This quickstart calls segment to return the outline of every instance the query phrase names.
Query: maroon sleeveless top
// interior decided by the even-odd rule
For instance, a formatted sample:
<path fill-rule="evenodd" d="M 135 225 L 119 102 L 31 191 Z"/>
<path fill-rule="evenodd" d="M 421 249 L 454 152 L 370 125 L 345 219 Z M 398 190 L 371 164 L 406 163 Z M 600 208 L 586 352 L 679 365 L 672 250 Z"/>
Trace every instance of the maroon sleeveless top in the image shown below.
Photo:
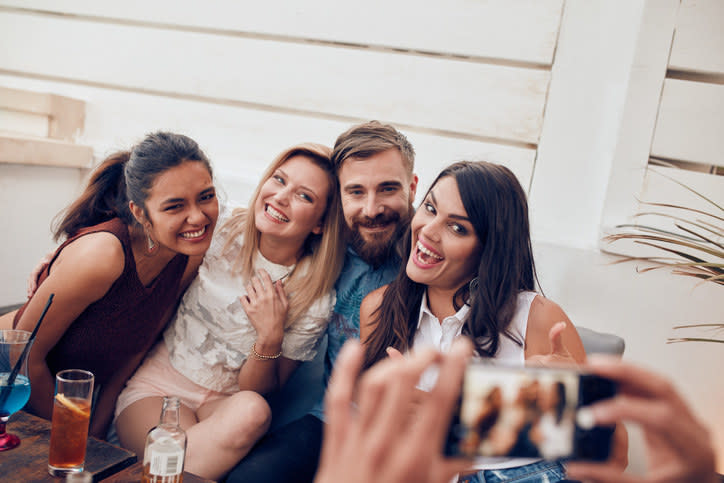
<path fill-rule="evenodd" d="M 81 230 L 58 248 L 49 264 L 37 279 L 40 285 L 47 278 L 52 265 L 63 248 L 76 239 L 89 233 L 108 232 L 117 237 L 122 244 L 125 256 L 124 271 L 102 298 L 91 304 L 77 317 L 45 358 L 50 370 L 53 374 L 61 370 L 72 368 L 90 370 L 95 376 L 95 385 L 104 385 L 114 373 L 134 355 L 147 352 L 156 340 L 164 327 L 162 318 L 167 308 L 178 303 L 180 283 L 189 258 L 185 255 L 177 254 L 148 287 L 143 286 L 137 274 L 128 228 L 120 219 L 115 218 L 106 222 Z M 27 304 L 16 314 L 14 325 L 18 322 Z"/>

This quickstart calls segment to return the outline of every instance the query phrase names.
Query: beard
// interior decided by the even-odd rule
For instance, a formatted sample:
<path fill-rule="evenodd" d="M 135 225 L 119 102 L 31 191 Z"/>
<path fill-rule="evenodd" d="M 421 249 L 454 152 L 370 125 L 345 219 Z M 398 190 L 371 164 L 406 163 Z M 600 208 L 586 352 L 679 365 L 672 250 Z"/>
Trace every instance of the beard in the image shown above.
<path fill-rule="evenodd" d="M 358 216 L 352 219 L 352 226 L 345 225 L 346 237 L 348 242 L 359 256 L 366 262 L 375 268 L 380 266 L 391 257 L 399 254 L 398 242 L 409 226 L 413 209 L 411 204 L 407 213 L 400 213 L 395 211 L 380 214 L 373 218 Z M 380 227 L 383 226 L 394 228 L 384 232 L 368 233 L 365 237 L 361 233 L 359 227 Z"/>

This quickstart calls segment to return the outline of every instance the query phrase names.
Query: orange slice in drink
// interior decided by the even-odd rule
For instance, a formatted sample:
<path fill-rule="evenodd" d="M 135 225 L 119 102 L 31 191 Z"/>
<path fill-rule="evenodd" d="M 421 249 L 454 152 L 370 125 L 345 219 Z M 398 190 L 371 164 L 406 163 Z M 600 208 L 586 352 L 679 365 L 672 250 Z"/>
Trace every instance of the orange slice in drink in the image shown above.
<path fill-rule="evenodd" d="M 81 417 L 86 417 L 88 414 L 86 410 L 82 407 L 77 404 L 70 399 L 66 397 L 62 393 L 58 393 L 55 397 L 59 403 L 75 413 Z"/>

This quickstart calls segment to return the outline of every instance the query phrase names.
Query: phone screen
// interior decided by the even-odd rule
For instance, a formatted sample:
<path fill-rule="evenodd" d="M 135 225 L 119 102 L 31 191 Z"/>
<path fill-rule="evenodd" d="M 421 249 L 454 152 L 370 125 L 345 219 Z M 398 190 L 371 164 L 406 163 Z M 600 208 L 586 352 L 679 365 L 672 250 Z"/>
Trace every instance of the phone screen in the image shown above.
<path fill-rule="evenodd" d="M 549 460 L 578 456 L 580 452 L 577 447 L 582 439 L 587 444 L 586 459 L 605 459 L 608 455 L 607 445 L 610 445 L 610 434 L 602 435 L 609 440 L 602 441 L 600 436 L 591 437 L 591 433 L 576 426 L 576 414 L 581 402 L 581 396 L 596 379 L 587 379 L 582 386 L 581 373 L 568 369 L 510 367 L 479 363 L 469 365 L 465 375 L 459 410 L 453 422 L 448 440 L 448 453 L 471 456 L 543 458 Z M 590 446 L 603 444 L 604 450 L 592 451 Z M 599 399 L 601 395 L 597 394 L 591 397 L 589 403 Z M 603 391 L 610 397 L 610 392 Z"/>

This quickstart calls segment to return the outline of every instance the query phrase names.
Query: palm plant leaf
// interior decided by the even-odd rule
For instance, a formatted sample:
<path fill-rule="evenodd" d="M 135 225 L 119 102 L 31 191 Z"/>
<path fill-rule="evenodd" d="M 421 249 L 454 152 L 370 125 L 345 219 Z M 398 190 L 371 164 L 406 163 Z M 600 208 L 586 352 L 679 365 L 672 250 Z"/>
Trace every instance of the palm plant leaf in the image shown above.
<path fill-rule="evenodd" d="M 671 338 L 667 339 L 667 343 L 690 342 L 709 342 L 724 343 L 724 340 L 720 339 L 705 338 L 695 337 L 683 337 L 681 338 Z"/>
<path fill-rule="evenodd" d="M 722 250 L 724 250 L 724 246 L 716 241 L 710 239 L 699 233 L 685 227 L 675 222 L 675 226 L 680 229 L 699 238 L 704 241 L 716 246 Z"/>
<path fill-rule="evenodd" d="M 634 215 L 634 217 L 653 216 L 671 219 L 684 222 L 718 236 L 724 236 L 724 229 L 723 229 L 705 221 L 697 219 L 696 222 L 672 215 L 668 213 L 660 212 L 641 212 Z M 628 225 L 618 225 L 618 227 L 638 227 L 638 224 L 630 224 Z"/>
<path fill-rule="evenodd" d="M 637 223 L 620 225 L 616 227 L 617 232 L 605 236 L 604 240 L 611 243 L 621 240 L 626 240 L 658 250 L 661 255 L 647 256 L 624 255 L 603 250 L 619 258 L 612 263 L 619 263 L 635 261 L 645 262 L 653 266 L 636 267 L 637 272 L 642 273 L 663 268 L 669 269 L 675 274 L 697 278 L 703 283 L 712 283 L 724 286 L 724 226 L 719 222 L 724 222 L 724 207 L 683 183 L 656 170 L 651 171 L 672 181 L 708 203 L 712 211 L 675 204 L 639 200 L 642 205 L 675 210 L 674 214 L 656 210 L 642 211 L 634 216 L 638 219 L 645 216 L 653 219 L 666 220 L 674 226 L 670 228 Z M 691 342 L 709 342 L 724 343 L 724 339 L 709 337 L 677 337 L 668 339 L 666 343 Z M 675 329 L 696 328 L 700 330 L 710 329 L 716 332 L 724 330 L 724 322 L 710 324 L 693 324 L 676 326 Z"/>
<path fill-rule="evenodd" d="M 606 241 L 613 241 L 621 239 L 632 239 L 637 243 L 654 247 L 680 256 L 693 261 L 705 262 L 701 259 L 682 251 L 669 248 L 647 241 L 651 240 L 655 242 L 662 242 L 680 246 L 686 248 L 691 248 L 719 258 L 724 258 L 724 251 L 713 249 L 700 243 L 690 242 L 673 238 L 642 234 L 628 233 L 610 235 L 604 238 Z"/>
<path fill-rule="evenodd" d="M 624 224 L 620 225 L 617 225 L 616 228 L 628 228 L 633 229 L 644 232 L 652 233 L 656 233 L 662 235 L 668 236 L 679 239 L 695 242 L 699 241 L 697 238 L 691 237 L 667 230 L 655 227 L 637 224 Z M 633 235 L 638 235 L 632 232 L 626 234 Z M 618 235 L 609 235 L 613 237 Z M 608 237 L 604 238 L 607 239 Z"/>
<path fill-rule="evenodd" d="M 640 273 L 645 273 L 652 270 L 669 267 L 674 273 L 701 276 L 707 278 L 715 278 L 721 276 L 708 270 L 707 270 L 705 264 L 697 264 L 675 263 L 653 262 L 659 264 L 656 266 L 643 268 L 637 267 L 637 271 Z"/>
<path fill-rule="evenodd" d="M 708 329 L 715 333 L 724 330 L 724 323 L 705 323 L 703 324 L 691 324 L 675 326 L 674 329 L 704 328 Z M 724 340 L 706 337 L 680 337 L 678 338 L 669 338 L 666 343 L 694 341 L 709 342 L 715 342 L 724 343 Z"/>
<path fill-rule="evenodd" d="M 691 192 L 700 198 L 708 202 L 719 209 L 720 211 L 724 212 L 724 208 L 718 204 L 714 201 L 700 193 L 684 183 L 675 179 L 675 178 L 669 176 L 656 170 L 651 170 L 654 172 L 661 176 L 662 176 L 679 185 L 687 190 Z"/>
<path fill-rule="evenodd" d="M 664 203 L 650 202 L 639 200 L 640 203 L 645 205 L 654 206 L 684 210 L 690 212 L 702 214 L 713 218 L 724 222 L 724 218 L 721 217 L 709 212 L 689 207 L 679 205 Z"/>

